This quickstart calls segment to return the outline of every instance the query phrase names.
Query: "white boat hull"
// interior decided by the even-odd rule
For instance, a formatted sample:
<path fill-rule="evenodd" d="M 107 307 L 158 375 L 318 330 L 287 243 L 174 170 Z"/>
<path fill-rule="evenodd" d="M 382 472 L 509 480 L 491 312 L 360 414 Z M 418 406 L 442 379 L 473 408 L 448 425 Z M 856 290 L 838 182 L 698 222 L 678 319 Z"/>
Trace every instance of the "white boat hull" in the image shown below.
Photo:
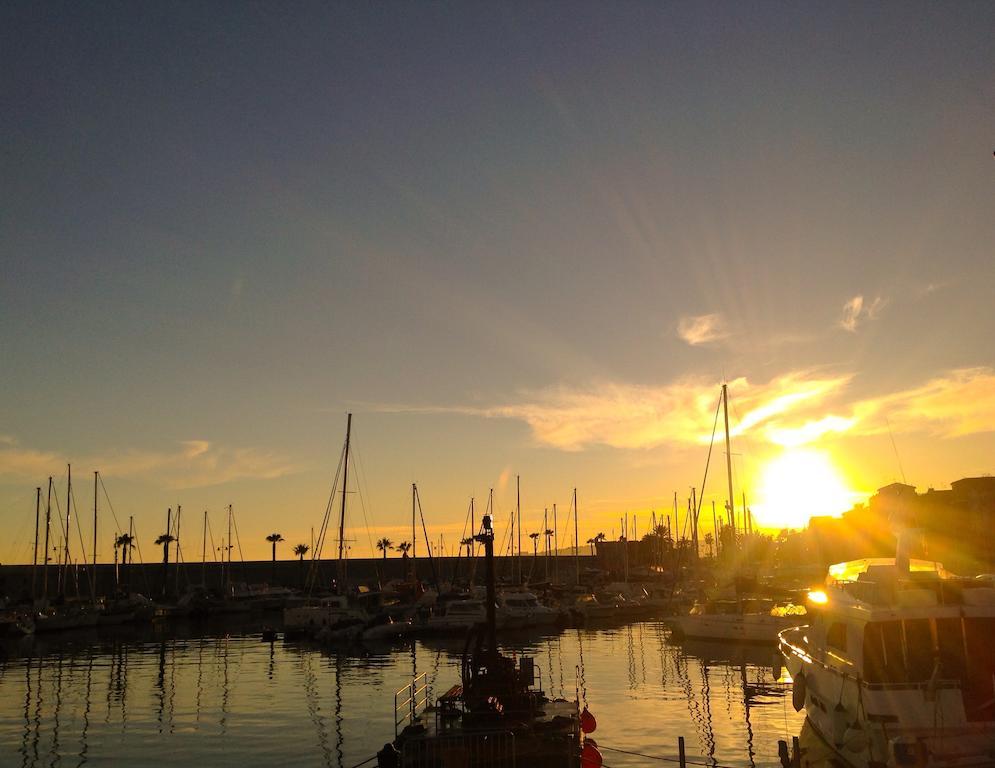
<path fill-rule="evenodd" d="M 766 643 L 776 644 L 779 632 L 797 623 L 799 617 L 776 617 L 763 614 L 703 614 L 673 617 L 666 621 L 676 635 L 689 638 L 725 641 L 730 642 Z"/>
<path fill-rule="evenodd" d="M 846 762 L 858 766 L 885 766 L 889 768 L 910 765 L 944 768 L 991 765 L 995 762 L 995 722 L 967 722 L 961 688 L 955 685 L 930 686 L 926 684 L 872 685 L 820 662 L 807 653 L 801 640 L 805 627 L 785 631 L 780 638 L 780 651 L 794 683 L 795 708 L 804 708 L 810 725 Z"/>

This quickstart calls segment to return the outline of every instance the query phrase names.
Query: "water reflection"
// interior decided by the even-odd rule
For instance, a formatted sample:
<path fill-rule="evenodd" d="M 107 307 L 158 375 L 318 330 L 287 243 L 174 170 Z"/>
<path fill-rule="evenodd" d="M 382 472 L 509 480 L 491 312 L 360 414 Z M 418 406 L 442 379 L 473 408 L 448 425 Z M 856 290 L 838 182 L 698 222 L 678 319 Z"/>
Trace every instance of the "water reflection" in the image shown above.
<path fill-rule="evenodd" d="M 393 734 L 393 694 L 423 670 L 433 692 L 458 682 L 461 638 L 437 638 L 335 652 L 305 644 L 265 641 L 251 627 L 242 635 L 181 630 L 172 636 L 148 631 L 30 640 L 6 647 L 9 658 L 0 665 L 0 765 L 33 766 L 147 763 L 150 754 L 166 768 L 194 763 L 243 767 L 281 763 L 337 767 L 353 765 L 373 755 Z M 506 652 L 535 658 L 548 694 L 578 697 L 599 719 L 598 742 L 605 746 L 656 756 L 675 757 L 678 736 L 685 736 L 689 759 L 713 766 L 778 768 L 777 741 L 802 734 L 802 717 L 791 709 L 785 688 L 774 683 L 770 673 L 771 650 L 702 643 L 673 644 L 662 624 L 651 623 L 572 629 L 540 635 L 517 634 L 503 639 Z M 606 752 L 606 763 L 616 768 L 648 764 L 637 755 Z M 814 759 L 817 749 L 806 742 L 806 759 Z"/>

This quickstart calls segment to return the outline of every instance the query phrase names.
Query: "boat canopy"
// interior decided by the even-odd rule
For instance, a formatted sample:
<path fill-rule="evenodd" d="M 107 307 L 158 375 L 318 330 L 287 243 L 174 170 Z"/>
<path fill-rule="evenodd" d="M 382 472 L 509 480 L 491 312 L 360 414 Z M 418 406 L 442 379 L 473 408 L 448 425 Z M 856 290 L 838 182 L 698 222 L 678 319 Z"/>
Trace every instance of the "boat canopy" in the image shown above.
<path fill-rule="evenodd" d="M 827 582 L 853 582 L 858 580 L 861 576 L 873 571 L 880 572 L 885 569 L 893 570 L 897 567 L 895 558 L 865 558 L 836 564 L 829 566 Z M 945 579 L 951 575 L 944 568 L 941 562 L 923 560 L 909 559 L 909 573 L 916 573 L 932 572 Z"/>

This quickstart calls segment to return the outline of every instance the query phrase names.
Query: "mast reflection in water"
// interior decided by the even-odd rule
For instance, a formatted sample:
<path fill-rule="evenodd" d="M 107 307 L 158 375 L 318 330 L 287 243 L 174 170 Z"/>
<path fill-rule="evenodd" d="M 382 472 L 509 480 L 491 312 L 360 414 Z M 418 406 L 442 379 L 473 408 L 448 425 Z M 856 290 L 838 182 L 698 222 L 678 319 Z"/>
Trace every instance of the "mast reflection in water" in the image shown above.
<path fill-rule="evenodd" d="M 436 696 L 459 677 L 460 641 L 427 639 L 399 645 L 334 652 L 311 645 L 262 641 L 255 631 L 240 636 L 169 637 L 95 634 L 27 639 L 3 646 L 0 681 L 0 765 L 20 767 L 98 764 L 184 766 L 194 764 L 247 767 L 285 764 L 347 768 L 373 755 L 393 734 L 393 694 L 418 671 L 426 671 Z M 775 684 L 769 667 L 774 649 L 725 647 L 713 644 L 671 644 L 668 631 L 657 621 L 502 638 L 505 653 L 525 653 L 543 661 L 544 684 L 552 696 L 578 697 L 598 715 L 598 741 L 612 767 L 647 765 L 645 759 L 607 748 L 675 758 L 678 736 L 685 736 L 689 760 L 715 766 L 779 766 L 777 742 L 800 734 L 804 718 L 790 708 L 790 690 Z"/>

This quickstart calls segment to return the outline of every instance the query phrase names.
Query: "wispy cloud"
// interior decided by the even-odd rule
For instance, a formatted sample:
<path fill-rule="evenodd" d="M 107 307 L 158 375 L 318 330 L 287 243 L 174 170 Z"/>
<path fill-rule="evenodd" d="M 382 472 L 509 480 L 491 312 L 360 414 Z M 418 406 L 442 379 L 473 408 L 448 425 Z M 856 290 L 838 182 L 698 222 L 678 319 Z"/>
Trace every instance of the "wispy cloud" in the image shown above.
<path fill-rule="evenodd" d="M 890 429 L 895 432 L 917 432 L 948 438 L 995 431 L 995 370 L 989 367 L 975 367 L 950 370 L 918 386 L 880 396 L 839 403 L 833 408 L 833 413 L 821 415 L 794 425 L 777 424 L 769 425 L 764 434 L 769 441 L 782 445 L 793 446 L 812 442 L 830 433 L 868 436 L 883 433 Z"/>
<path fill-rule="evenodd" d="M 983 367 L 948 371 L 914 388 L 872 397 L 851 397 L 852 373 L 823 374 L 813 371 L 795 371 L 758 384 L 741 377 L 729 383 L 733 408 L 731 427 L 734 435 L 752 435 L 770 444 L 795 447 L 829 437 L 876 435 L 887 430 L 929 433 L 945 438 L 995 430 L 995 369 Z M 526 423 L 538 444 L 572 452 L 596 445 L 627 449 L 642 449 L 668 445 L 695 445 L 709 441 L 717 407 L 718 388 L 714 381 L 700 378 L 684 378 L 658 386 L 638 385 L 606 382 L 584 388 L 560 386 L 523 394 L 516 402 L 484 407 L 430 407 L 380 406 L 380 411 L 457 413 L 488 418 L 506 418 Z"/>
<path fill-rule="evenodd" d="M 857 295 L 845 302 L 839 325 L 849 332 L 854 333 L 862 322 L 869 319 L 875 319 L 887 304 L 887 300 L 879 295 L 869 302 L 865 301 L 864 295 Z"/>
<path fill-rule="evenodd" d="M 181 441 L 175 448 L 158 451 L 129 450 L 101 455 L 69 457 L 56 453 L 20 446 L 16 440 L 0 441 L 0 475 L 37 478 L 58 472 L 71 459 L 77 464 L 98 469 L 107 477 L 143 478 L 167 488 L 188 488 L 215 485 L 246 478 L 273 479 L 298 471 L 297 467 L 287 459 L 273 453 L 256 449 L 219 446 L 204 440 Z"/>
<path fill-rule="evenodd" d="M 712 313 L 695 316 L 686 316 L 681 318 L 678 324 L 677 331 L 679 337 L 691 346 L 695 346 L 712 343 L 726 338 L 729 336 L 723 316 L 718 313 Z"/>

